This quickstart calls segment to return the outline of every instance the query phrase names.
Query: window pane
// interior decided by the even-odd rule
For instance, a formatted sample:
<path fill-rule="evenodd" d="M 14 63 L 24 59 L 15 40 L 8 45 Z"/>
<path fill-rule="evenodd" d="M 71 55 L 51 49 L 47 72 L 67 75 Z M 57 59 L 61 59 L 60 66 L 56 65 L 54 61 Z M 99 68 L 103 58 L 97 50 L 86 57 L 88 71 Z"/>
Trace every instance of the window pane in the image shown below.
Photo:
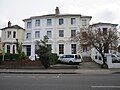
<path fill-rule="evenodd" d="M 76 54 L 76 44 L 71 44 L 71 50 L 72 54 Z"/>
<path fill-rule="evenodd" d="M 16 38 L 16 32 L 14 30 L 13 34 L 13 38 Z"/>
<path fill-rule="evenodd" d="M 87 26 L 87 20 L 86 19 L 82 19 L 82 26 Z"/>
<path fill-rule="evenodd" d="M 64 30 L 59 30 L 59 37 L 64 37 Z"/>
<path fill-rule="evenodd" d="M 31 33 L 27 33 L 26 38 L 27 39 L 31 39 Z"/>
<path fill-rule="evenodd" d="M 40 26 L 40 20 L 36 20 L 35 22 L 35 26 Z"/>
<path fill-rule="evenodd" d="M 7 45 L 7 53 L 10 53 L 10 45 Z"/>
<path fill-rule="evenodd" d="M 52 26 L 52 19 L 47 19 L 47 26 Z"/>
<path fill-rule="evenodd" d="M 75 18 L 71 18 L 71 25 L 75 25 L 76 23 L 76 19 Z"/>
<path fill-rule="evenodd" d="M 49 39 L 50 38 L 52 37 L 52 32 L 51 31 L 47 31 L 47 35 Z"/>
<path fill-rule="evenodd" d="M 27 56 L 30 56 L 31 54 L 31 46 L 29 45 L 28 44 L 26 50 L 27 48 L 26 52 L 27 50 Z"/>
<path fill-rule="evenodd" d="M 31 22 L 27 22 L 27 27 L 28 29 L 32 27 L 32 23 Z"/>
<path fill-rule="evenodd" d="M 13 45 L 13 54 L 15 54 L 15 45 Z"/>
<path fill-rule="evenodd" d="M 65 24 L 64 23 L 63 19 L 59 19 L 59 25 Z"/>
<path fill-rule="evenodd" d="M 76 34 L 76 30 L 71 30 L 71 37 L 74 37 Z"/>
<path fill-rule="evenodd" d="M 59 54 L 64 54 L 64 44 L 59 44 Z"/>
<path fill-rule="evenodd" d="M 35 31 L 35 38 L 40 38 L 40 31 Z"/>
<path fill-rule="evenodd" d="M 11 31 L 8 31 L 7 34 L 7 38 L 10 38 L 11 36 Z"/>

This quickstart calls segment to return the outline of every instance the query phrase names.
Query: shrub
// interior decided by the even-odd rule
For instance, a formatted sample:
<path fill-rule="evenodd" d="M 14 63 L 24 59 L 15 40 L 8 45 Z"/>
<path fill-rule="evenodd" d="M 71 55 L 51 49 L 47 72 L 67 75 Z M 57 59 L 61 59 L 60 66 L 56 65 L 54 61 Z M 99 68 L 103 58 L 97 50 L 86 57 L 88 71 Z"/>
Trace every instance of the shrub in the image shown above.
<path fill-rule="evenodd" d="M 51 55 L 50 64 L 53 65 L 57 63 L 58 61 L 58 57 L 56 53 L 52 53 Z"/>

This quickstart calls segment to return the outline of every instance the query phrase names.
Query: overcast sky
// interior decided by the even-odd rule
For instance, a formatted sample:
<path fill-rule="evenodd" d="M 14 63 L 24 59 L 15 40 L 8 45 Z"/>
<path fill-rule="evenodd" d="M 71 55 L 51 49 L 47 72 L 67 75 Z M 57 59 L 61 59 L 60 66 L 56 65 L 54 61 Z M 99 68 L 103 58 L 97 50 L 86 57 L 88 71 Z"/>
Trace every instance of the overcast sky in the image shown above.
<path fill-rule="evenodd" d="M 92 23 L 103 22 L 107 22 L 111 23 L 120 24 L 120 0 L 0 0 L 0 28 L 2 28 L 7 26 L 7 22 L 10 21 L 12 22 L 12 25 L 16 25 L 15 24 L 19 25 L 24 28 L 24 22 L 22 20 L 29 17 L 38 15 L 51 14 L 55 13 L 55 9 L 57 5 L 58 6 L 60 10 L 60 13 L 63 13 L 78 14 L 92 16 L 91 24 Z"/>

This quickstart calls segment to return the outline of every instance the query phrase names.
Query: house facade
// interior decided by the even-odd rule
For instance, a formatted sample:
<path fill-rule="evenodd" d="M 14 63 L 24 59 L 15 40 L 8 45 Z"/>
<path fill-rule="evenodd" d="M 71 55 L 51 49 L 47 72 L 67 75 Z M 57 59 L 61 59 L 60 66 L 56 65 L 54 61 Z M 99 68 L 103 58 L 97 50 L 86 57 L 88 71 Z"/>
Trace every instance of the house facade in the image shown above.
<path fill-rule="evenodd" d="M 118 24 L 106 23 L 96 23 L 92 25 L 90 25 L 92 31 L 95 32 L 97 31 L 95 30 L 99 31 L 98 30 L 106 35 L 107 35 L 107 34 L 109 30 L 114 30 L 116 35 L 117 35 L 118 31 L 117 33 L 117 28 Z M 90 57 L 91 55 L 92 60 L 93 60 L 98 63 L 101 64 L 103 63 L 102 58 L 98 51 L 94 48 L 91 48 L 90 52 L 91 51 L 90 55 L 91 53 Z M 110 44 L 108 49 L 106 53 L 117 54 L 118 54 L 118 52 L 117 47 L 119 43 L 120 42 L 116 41 L 114 42 L 113 42 Z"/>
<path fill-rule="evenodd" d="M 24 32 L 26 30 L 21 27 L 17 25 L 11 25 L 11 23 L 9 20 L 8 25 L 8 26 L 4 28 L 1 29 L 2 33 L 1 37 L 2 49 L 4 48 L 6 53 L 14 53 L 12 54 L 17 53 L 16 47 L 16 43 L 17 43 L 16 39 L 19 41 L 17 42 L 21 42 L 19 43 L 23 42 Z"/>
<path fill-rule="evenodd" d="M 75 36 L 78 30 L 79 32 L 80 30 L 80 28 L 85 28 L 89 26 L 90 21 L 92 17 L 90 16 L 85 16 L 78 14 L 60 14 L 59 8 L 57 7 L 56 6 L 55 13 L 56 14 L 51 14 L 39 16 L 29 17 L 31 18 L 25 19 L 23 20 L 25 24 L 25 30 L 23 46 L 23 51 L 25 52 L 27 56 L 30 56 L 32 60 L 35 60 L 35 56 L 36 40 L 44 39 L 42 38 L 46 35 L 47 35 L 49 39 L 47 45 L 52 48 L 52 52 L 55 53 L 59 54 L 57 55 L 68 54 L 75 54 L 79 53 L 78 46 L 79 45 L 75 42 L 70 42 L 70 38 Z"/>

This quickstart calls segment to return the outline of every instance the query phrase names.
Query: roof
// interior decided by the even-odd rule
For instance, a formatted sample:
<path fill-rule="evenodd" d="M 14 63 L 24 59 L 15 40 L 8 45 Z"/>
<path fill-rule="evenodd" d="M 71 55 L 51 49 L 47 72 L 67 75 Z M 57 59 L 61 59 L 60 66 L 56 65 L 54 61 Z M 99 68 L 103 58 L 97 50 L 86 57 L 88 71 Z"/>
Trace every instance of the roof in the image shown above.
<path fill-rule="evenodd" d="M 0 29 L 1 30 L 12 28 L 17 29 L 21 29 L 25 30 L 25 29 L 17 25 L 12 25 L 14 26 L 7 27 Z"/>
<path fill-rule="evenodd" d="M 53 14 L 49 14 L 47 15 L 35 16 L 25 19 L 23 19 L 23 21 L 30 20 L 35 18 L 48 17 L 57 17 L 70 16 L 81 16 L 83 18 L 92 18 L 92 16 L 83 16 L 80 14 L 57 14 L 59 15 Z"/>
<path fill-rule="evenodd" d="M 118 26 L 118 24 L 106 23 L 98 22 L 100 23 L 96 23 L 89 26 L 91 26 L 102 25 L 107 25 Z"/>

